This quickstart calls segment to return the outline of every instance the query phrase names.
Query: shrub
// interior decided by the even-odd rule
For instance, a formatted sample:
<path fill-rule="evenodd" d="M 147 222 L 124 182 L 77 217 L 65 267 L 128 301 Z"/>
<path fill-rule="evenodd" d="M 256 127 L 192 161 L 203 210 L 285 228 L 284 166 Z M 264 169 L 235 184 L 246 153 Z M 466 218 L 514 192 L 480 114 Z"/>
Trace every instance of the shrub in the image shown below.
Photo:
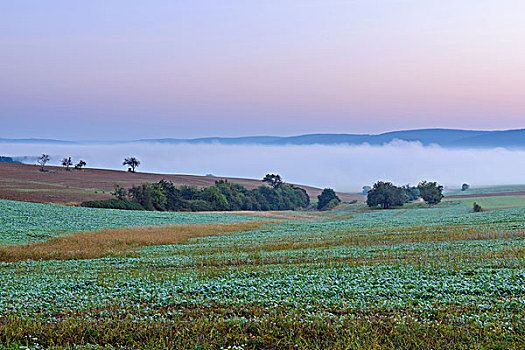
<path fill-rule="evenodd" d="M 475 202 L 474 201 L 473 207 L 473 211 L 476 212 L 482 212 L 483 210 L 481 206 Z"/>
<path fill-rule="evenodd" d="M 99 200 L 85 201 L 81 203 L 81 207 L 100 208 L 114 209 L 131 210 L 144 210 L 144 208 L 139 204 L 135 202 L 125 200 L 117 199 L 109 199 L 105 200 Z"/>
<path fill-rule="evenodd" d="M 339 199 L 335 198 L 331 200 L 325 207 L 326 210 L 330 210 L 333 209 L 339 205 L 340 201 Z"/>

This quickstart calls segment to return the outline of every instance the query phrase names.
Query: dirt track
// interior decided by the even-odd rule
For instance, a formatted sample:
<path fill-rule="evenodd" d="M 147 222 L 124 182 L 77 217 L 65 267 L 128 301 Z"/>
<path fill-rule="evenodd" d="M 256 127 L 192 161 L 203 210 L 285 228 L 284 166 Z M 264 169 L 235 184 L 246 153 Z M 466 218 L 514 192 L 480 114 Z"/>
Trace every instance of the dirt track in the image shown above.
<path fill-rule="evenodd" d="M 262 181 L 249 179 L 227 178 L 187 175 L 158 174 L 146 173 L 131 173 L 122 171 L 95 169 L 86 169 L 79 171 L 75 170 L 67 171 L 59 167 L 46 167 L 48 172 L 39 172 L 39 166 L 20 164 L 0 163 L 0 199 L 6 199 L 31 202 L 65 204 L 75 204 L 87 200 L 112 198 L 110 193 L 116 184 L 127 187 L 147 182 L 156 182 L 162 180 L 170 181 L 178 185 L 195 185 L 201 187 L 213 185 L 216 180 L 223 179 L 240 184 L 251 189 L 261 185 Z M 337 193 L 343 201 L 364 200 L 364 196 L 349 194 Z M 307 186 L 298 186 L 305 189 L 313 199 L 320 194 L 321 189 Z"/>

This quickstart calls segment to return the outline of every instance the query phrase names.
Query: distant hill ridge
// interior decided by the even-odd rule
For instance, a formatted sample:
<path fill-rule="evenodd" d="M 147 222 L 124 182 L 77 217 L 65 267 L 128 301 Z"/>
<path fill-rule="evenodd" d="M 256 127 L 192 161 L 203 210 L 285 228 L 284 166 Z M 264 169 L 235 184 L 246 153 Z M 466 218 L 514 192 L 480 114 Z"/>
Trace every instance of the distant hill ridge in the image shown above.
<path fill-rule="evenodd" d="M 317 144 L 328 145 L 343 144 L 356 145 L 363 144 L 380 145 L 397 140 L 402 140 L 412 142 L 419 142 L 425 145 L 437 145 L 449 148 L 492 148 L 496 147 L 513 148 L 525 148 L 525 129 L 521 129 L 497 131 L 484 131 L 436 128 L 432 129 L 403 130 L 376 134 L 309 134 L 285 137 L 277 136 L 218 137 L 192 138 L 193 139 L 171 138 L 144 139 L 129 141 L 70 141 L 43 139 L 14 139 L 0 138 L 0 142 L 8 143 L 49 143 L 72 144 L 114 144 L 139 142 L 144 143 L 154 143 L 177 144 L 183 143 L 198 144 L 204 144 L 217 143 L 227 145 L 245 145 L 249 144 L 270 145 L 310 145 Z"/>

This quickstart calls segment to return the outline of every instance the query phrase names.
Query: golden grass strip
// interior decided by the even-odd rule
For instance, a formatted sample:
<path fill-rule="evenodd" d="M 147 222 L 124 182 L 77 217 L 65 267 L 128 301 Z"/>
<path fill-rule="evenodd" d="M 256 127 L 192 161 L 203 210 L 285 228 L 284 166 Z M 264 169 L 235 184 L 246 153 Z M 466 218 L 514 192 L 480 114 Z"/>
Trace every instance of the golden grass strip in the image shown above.
<path fill-rule="evenodd" d="M 105 229 L 92 232 L 84 232 L 76 233 L 66 236 L 54 238 L 44 242 L 32 244 L 0 247 L 0 262 L 10 262 L 30 260 L 59 260 L 90 259 L 114 256 L 121 256 L 143 246 L 178 244 L 182 244 L 193 238 L 211 236 L 223 233 L 254 230 L 264 224 L 273 223 L 268 221 L 252 221 L 247 222 L 224 224 L 195 224 L 142 227 L 136 227 L 113 229 Z"/>
<path fill-rule="evenodd" d="M 325 248 L 341 246 L 369 247 L 376 246 L 389 246 L 401 244 L 435 243 L 444 242 L 467 241 L 525 238 L 525 232 L 521 230 L 499 230 L 488 227 L 470 226 L 436 226 L 432 227 L 420 226 L 399 229 L 352 231 L 340 231 L 322 235 L 305 233 L 302 237 L 281 237 L 277 240 L 271 239 L 247 245 L 237 245 L 229 247 L 229 251 L 244 252 L 288 250 L 297 250 L 313 248 Z M 206 252 L 211 253 L 222 251 L 224 247 L 206 247 Z"/>

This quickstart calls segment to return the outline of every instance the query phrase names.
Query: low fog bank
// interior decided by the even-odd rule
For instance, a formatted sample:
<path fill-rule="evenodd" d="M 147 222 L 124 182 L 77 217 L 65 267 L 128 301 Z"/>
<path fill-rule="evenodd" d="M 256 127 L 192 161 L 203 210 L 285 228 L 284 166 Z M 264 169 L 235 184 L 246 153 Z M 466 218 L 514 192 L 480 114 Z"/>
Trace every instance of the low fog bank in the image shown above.
<path fill-rule="evenodd" d="M 39 144 L 0 144 L 0 156 L 31 157 L 45 153 L 51 156 L 51 164 L 58 165 L 63 157 L 70 155 L 75 163 L 82 158 L 90 167 L 125 170 L 122 164 L 124 157 L 135 156 L 142 162 L 137 171 L 149 172 L 206 175 L 210 173 L 216 176 L 232 177 L 261 178 L 267 173 L 279 173 L 288 182 L 324 187 L 332 187 L 339 191 L 360 192 L 362 185 L 370 185 L 379 180 L 391 181 L 397 184 L 416 184 L 422 179 L 434 180 L 452 188 L 458 188 L 464 181 L 474 186 L 525 183 L 525 151 L 515 151 L 503 149 L 469 150 L 446 149 L 436 146 L 427 147 L 415 142 L 396 141 L 382 146 L 360 145 L 336 145 L 281 146 L 202 144 L 162 144 L 140 143 L 109 145 L 61 145 Z"/>

